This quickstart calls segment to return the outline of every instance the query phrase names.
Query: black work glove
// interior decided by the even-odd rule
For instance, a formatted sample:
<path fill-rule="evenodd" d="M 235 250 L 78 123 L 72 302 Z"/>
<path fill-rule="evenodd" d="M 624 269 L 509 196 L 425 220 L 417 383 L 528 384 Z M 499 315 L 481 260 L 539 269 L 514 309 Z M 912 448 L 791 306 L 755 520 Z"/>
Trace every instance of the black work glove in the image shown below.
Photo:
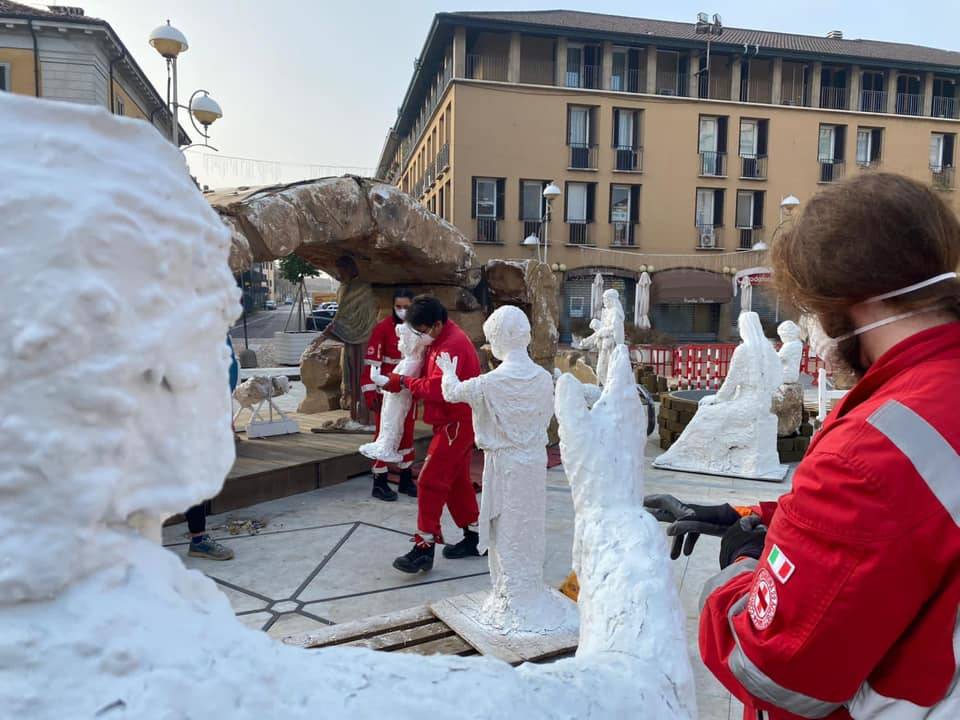
<path fill-rule="evenodd" d="M 687 557 L 691 554 L 700 535 L 705 534 L 716 536 L 723 536 L 729 528 L 737 523 L 741 516 L 729 504 L 706 506 L 683 502 L 671 495 L 658 494 L 645 496 L 643 505 L 658 521 L 670 523 L 666 534 L 674 537 L 670 555 L 672 559 L 678 559 L 682 551 Z"/>
<path fill-rule="evenodd" d="M 722 537 L 719 559 L 720 568 L 724 569 L 741 557 L 749 557 L 759 560 L 763 552 L 767 527 L 763 525 L 760 517 L 756 515 L 750 515 L 741 519 L 727 530 Z"/>

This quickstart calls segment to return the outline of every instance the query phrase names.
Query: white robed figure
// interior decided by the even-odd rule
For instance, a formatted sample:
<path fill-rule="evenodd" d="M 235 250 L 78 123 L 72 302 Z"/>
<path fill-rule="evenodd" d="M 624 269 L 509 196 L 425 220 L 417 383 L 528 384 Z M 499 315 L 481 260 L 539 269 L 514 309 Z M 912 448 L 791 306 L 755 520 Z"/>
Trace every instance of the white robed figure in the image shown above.
<path fill-rule="evenodd" d="M 483 605 L 481 621 L 502 632 L 545 632 L 576 623 L 576 607 L 544 586 L 547 431 L 553 412 L 553 377 L 530 359 L 527 349 L 531 339 L 530 323 L 519 307 L 502 306 L 487 319 L 483 329 L 495 357 L 503 362 L 493 371 L 461 383 L 456 376 L 457 363 L 444 354 L 436 362 L 443 372 L 442 389 L 446 401 L 471 405 L 477 444 L 484 452 L 483 490 L 479 522 L 479 550 L 489 549 L 492 592 Z"/>
<path fill-rule="evenodd" d="M 608 289 L 603 294 L 602 298 L 603 308 L 600 319 L 591 321 L 590 326 L 595 332 L 581 342 L 581 349 L 595 349 L 599 352 L 596 370 L 599 384 L 605 385 L 613 353 L 616 347 L 623 344 L 625 340 L 624 328 L 625 314 L 619 296 L 619 292 L 615 289 Z"/>

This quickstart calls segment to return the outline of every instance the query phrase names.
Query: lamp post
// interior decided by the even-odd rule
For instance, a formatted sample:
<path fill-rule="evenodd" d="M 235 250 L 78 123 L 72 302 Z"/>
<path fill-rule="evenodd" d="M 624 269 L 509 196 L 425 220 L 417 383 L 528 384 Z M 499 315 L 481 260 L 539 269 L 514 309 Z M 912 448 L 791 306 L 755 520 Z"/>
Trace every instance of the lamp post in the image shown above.
<path fill-rule="evenodd" d="M 171 140 L 176 147 L 180 148 L 178 111 L 182 108 L 188 110 L 191 122 L 198 133 L 204 139 L 204 143 L 194 143 L 185 147 L 207 147 L 214 151 L 218 150 L 209 144 L 209 126 L 223 115 L 222 111 L 218 103 L 210 97 L 206 90 L 197 90 L 191 96 L 187 106 L 183 106 L 178 103 L 178 86 L 177 63 L 178 56 L 187 50 L 189 46 L 183 33 L 171 25 L 168 19 L 166 24 L 158 27 L 150 33 L 149 42 L 166 61 L 168 77 L 168 89 L 167 104 L 171 119 Z M 197 122 L 204 126 L 202 130 L 198 127 Z"/>
<path fill-rule="evenodd" d="M 705 71 L 708 83 L 710 78 L 710 54 L 712 38 L 723 34 L 724 29 L 719 14 L 714 14 L 711 21 L 707 13 L 700 12 L 697 16 L 697 21 L 695 25 L 695 32 L 699 35 L 706 35 L 706 52 Z M 700 74 L 699 70 L 695 73 L 698 77 L 698 83 Z M 707 95 L 709 98 L 709 83 Z"/>
<path fill-rule="evenodd" d="M 548 232 L 552 209 L 552 203 L 554 199 L 560 196 L 562 192 L 558 186 L 551 181 L 543 190 L 543 196 L 546 202 L 544 221 L 544 236 L 543 240 L 544 248 L 544 255 L 543 262 L 547 263 L 548 247 Z"/>
<path fill-rule="evenodd" d="M 787 221 L 791 219 L 794 211 L 800 204 L 800 200 L 795 196 L 791 194 L 784 197 L 781 201 L 779 208 L 779 219 L 778 224 L 771 236 L 771 245 L 778 234 Z M 760 241 L 754 245 L 752 249 L 757 250 L 764 250 L 768 249 L 767 244 Z"/>

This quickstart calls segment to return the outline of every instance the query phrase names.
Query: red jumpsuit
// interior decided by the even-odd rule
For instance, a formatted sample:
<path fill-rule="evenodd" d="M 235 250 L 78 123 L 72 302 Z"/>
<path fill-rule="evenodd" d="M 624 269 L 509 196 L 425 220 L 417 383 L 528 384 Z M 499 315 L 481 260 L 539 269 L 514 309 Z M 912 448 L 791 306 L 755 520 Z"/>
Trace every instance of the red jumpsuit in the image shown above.
<path fill-rule="evenodd" d="M 761 561 L 737 561 L 704 585 L 699 640 L 702 659 L 719 680 L 747 706 L 744 718 L 768 717 L 772 720 L 807 718 L 899 720 L 960 718 L 960 689 L 958 685 L 960 578 L 960 390 L 960 321 L 922 331 L 901 342 L 880 357 L 831 414 L 795 473 L 792 490 L 775 503 L 763 503 L 759 511 L 769 528 Z"/>
<path fill-rule="evenodd" d="M 406 385 L 411 391 L 415 400 L 424 400 L 424 421 L 433 426 L 434 436 L 418 480 L 418 529 L 422 535 L 431 533 L 437 542 L 442 542 L 441 527 L 441 514 L 445 503 L 456 523 L 461 529 L 478 521 L 479 509 L 470 476 L 470 465 L 474 443 L 472 412 L 468 404 L 461 403 L 451 404 L 444 400 L 441 389 L 442 372 L 436 365 L 436 358 L 443 353 L 458 359 L 457 376 L 464 381 L 480 375 L 480 362 L 472 341 L 453 321 L 447 321 L 440 334 L 428 348 L 421 377 L 407 381 Z M 399 378 L 394 374 L 388 389 L 399 389 Z"/>
<path fill-rule="evenodd" d="M 361 390 L 368 408 L 374 407 L 375 398 L 382 392 L 372 380 L 372 369 L 377 365 L 380 369 L 380 373 L 390 377 L 401 358 L 396 331 L 397 324 L 392 314 L 382 320 L 374 327 L 367 345 L 361 383 Z M 399 469 L 404 470 L 412 466 L 415 458 L 414 439 L 414 430 L 417 404 L 414 402 L 405 420 L 403 434 L 398 452 L 403 456 L 402 462 L 398 464 Z M 377 475 L 388 473 L 388 467 L 385 462 L 378 460 L 373 463 L 372 472 Z M 375 412 L 375 438 L 380 434 L 380 412 Z"/>

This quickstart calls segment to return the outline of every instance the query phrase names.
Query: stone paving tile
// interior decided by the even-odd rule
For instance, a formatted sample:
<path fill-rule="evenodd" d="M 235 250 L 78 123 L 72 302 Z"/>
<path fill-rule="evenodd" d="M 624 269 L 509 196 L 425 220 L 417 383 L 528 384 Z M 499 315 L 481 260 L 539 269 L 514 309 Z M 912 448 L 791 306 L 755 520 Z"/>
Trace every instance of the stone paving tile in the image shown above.
<path fill-rule="evenodd" d="M 277 620 L 270 626 L 267 632 L 270 636 L 279 639 L 289 635 L 311 632 L 329 626 L 324 623 L 297 613 L 287 613 L 279 616 Z"/>
<path fill-rule="evenodd" d="M 247 593 L 241 592 L 222 585 L 218 584 L 218 589 L 226 595 L 233 609 L 236 613 L 256 611 L 266 609 L 270 604 L 267 600 L 255 597 Z"/>
<path fill-rule="evenodd" d="M 243 624 L 250 628 L 257 630 L 261 630 L 267 622 L 273 618 L 272 614 L 264 612 L 260 612 L 258 613 L 238 615 L 238 620 Z"/>

